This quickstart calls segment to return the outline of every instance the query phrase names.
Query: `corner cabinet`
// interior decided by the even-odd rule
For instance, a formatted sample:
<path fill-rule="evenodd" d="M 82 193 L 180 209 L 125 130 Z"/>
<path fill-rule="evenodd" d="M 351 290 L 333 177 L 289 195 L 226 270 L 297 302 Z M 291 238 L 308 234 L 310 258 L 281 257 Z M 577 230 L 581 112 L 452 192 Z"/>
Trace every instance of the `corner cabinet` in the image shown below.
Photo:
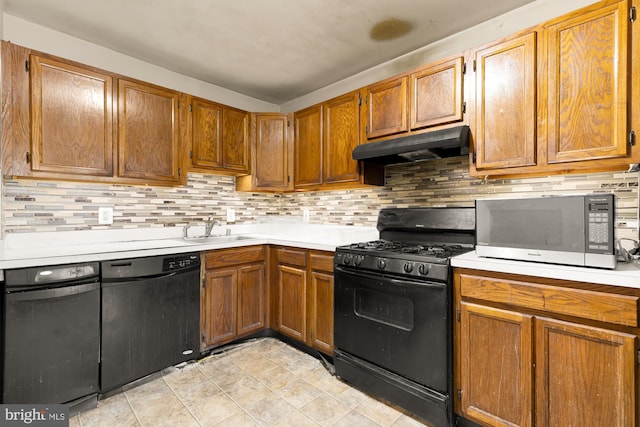
<path fill-rule="evenodd" d="M 215 250 L 204 253 L 204 269 L 201 294 L 201 351 L 227 343 L 260 330 L 266 326 L 266 284 L 265 248 L 261 246 L 250 246 L 246 247 Z"/>
<path fill-rule="evenodd" d="M 247 112 L 229 107 L 196 97 L 192 97 L 187 101 L 191 114 L 187 125 L 190 131 L 186 138 L 188 145 L 189 170 L 228 175 L 243 175 L 249 173 L 249 116 Z"/>
<path fill-rule="evenodd" d="M 329 355 L 333 354 L 333 253 L 329 252 L 309 250 L 287 247 L 274 247 L 275 279 L 274 288 L 272 294 L 272 303 L 275 308 L 272 312 L 274 329 L 287 336 Z"/>
<path fill-rule="evenodd" d="M 118 176 L 149 182 L 158 182 L 170 184 L 178 184 L 180 179 L 179 163 L 180 143 L 178 102 L 179 94 L 174 91 L 141 82 L 119 79 L 118 84 Z"/>
<path fill-rule="evenodd" d="M 634 427 L 638 425 L 637 395 L 638 391 L 638 314 L 640 295 L 639 290 L 456 268 L 454 274 L 454 299 L 458 320 L 454 326 L 454 386 L 457 390 L 456 413 L 484 426 L 553 426 L 562 425 Z"/>
<path fill-rule="evenodd" d="M 236 185 L 238 191 L 255 191 L 280 192 L 294 189 L 291 177 L 291 171 L 293 167 L 292 156 L 293 129 L 291 125 L 292 115 L 276 113 L 256 113 L 251 115 L 251 129 L 250 133 L 251 143 L 251 175 L 237 178 Z"/>
<path fill-rule="evenodd" d="M 316 105 L 294 113 L 294 130 L 295 134 L 294 155 L 294 188 L 300 189 L 311 186 L 320 186 L 323 182 L 323 110 L 322 105 Z"/>
<path fill-rule="evenodd" d="M 635 146 L 632 126 L 636 124 L 638 107 L 633 100 L 639 92 L 637 53 L 631 46 L 639 40 L 637 25 L 630 22 L 632 1 L 628 0 L 605 0 L 552 20 L 535 28 L 480 48 L 476 52 L 476 97 L 475 154 L 471 160 L 471 176 L 517 176 L 621 170 L 640 160 L 640 150 Z"/>
<path fill-rule="evenodd" d="M 294 156 L 294 189 L 299 190 L 329 190 L 333 188 L 347 188 L 365 185 L 382 185 L 384 181 L 384 169 L 375 165 L 360 164 L 352 158 L 352 152 L 360 143 L 360 113 L 361 97 L 359 91 L 355 91 L 300 111 L 294 114 L 295 133 Z"/>

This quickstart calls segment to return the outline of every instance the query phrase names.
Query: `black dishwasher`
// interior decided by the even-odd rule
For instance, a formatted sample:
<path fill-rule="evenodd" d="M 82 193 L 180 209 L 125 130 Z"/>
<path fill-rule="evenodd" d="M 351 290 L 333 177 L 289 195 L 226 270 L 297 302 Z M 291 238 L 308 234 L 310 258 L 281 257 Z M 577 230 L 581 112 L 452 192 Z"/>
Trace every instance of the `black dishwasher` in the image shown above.
<path fill-rule="evenodd" d="M 99 371 L 100 319 L 100 299 L 99 262 L 77 264 L 5 270 L 5 279 L 3 311 L 4 334 L 2 342 L 3 351 L 2 376 L 2 403 L 35 404 L 68 403 L 71 411 L 88 409 L 97 403 Z"/>
<path fill-rule="evenodd" d="M 104 393 L 152 373 L 199 356 L 199 309 L 200 257 L 199 252 L 172 256 L 159 256 L 102 262 L 102 330 L 100 391 Z"/>

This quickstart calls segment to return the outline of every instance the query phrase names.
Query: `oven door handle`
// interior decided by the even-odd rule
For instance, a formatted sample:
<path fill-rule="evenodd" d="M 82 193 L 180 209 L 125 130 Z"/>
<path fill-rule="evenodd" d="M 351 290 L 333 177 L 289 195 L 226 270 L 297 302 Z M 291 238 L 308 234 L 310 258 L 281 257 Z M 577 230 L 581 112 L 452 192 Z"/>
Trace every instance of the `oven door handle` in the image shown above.
<path fill-rule="evenodd" d="M 390 282 L 397 285 L 408 285 L 424 287 L 441 288 L 446 288 L 448 284 L 441 282 L 425 281 L 416 280 L 408 277 L 402 277 L 402 278 L 383 273 L 373 273 L 366 271 L 349 269 L 335 264 L 334 268 L 334 272 L 339 272 L 356 278 L 380 281 L 381 280 Z"/>

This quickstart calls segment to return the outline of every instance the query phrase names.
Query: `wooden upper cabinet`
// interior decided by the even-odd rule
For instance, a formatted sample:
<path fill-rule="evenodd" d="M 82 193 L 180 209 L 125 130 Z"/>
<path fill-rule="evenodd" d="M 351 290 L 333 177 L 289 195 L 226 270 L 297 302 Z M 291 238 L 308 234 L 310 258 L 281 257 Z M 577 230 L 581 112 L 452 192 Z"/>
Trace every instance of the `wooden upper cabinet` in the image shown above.
<path fill-rule="evenodd" d="M 622 157 L 627 156 L 627 127 L 629 56 L 629 26 L 627 1 L 621 1 L 588 12 L 570 14 L 567 18 L 546 27 L 548 43 L 548 163 Z"/>
<path fill-rule="evenodd" d="M 222 166 L 222 146 L 221 135 L 222 107 L 218 104 L 197 98 L 193 98 L 191 103 L 192 109 L 192 147 L 190 155 L 193 167 L 217 168 Z"/>
<path fill-rule="evenodd" d="M 352 151 L 360 144 L 360 117 L 359 104 L 360 100 L 358 92 L 353 92 L 336 98 L 323 104 L 324 132 L 323 181 L 327 184 L 351 182 L 357 182 L 360 178 L 358 166 L 358 162 L 352 158 Z"/>
<path fill-rule="evenodd" d="M 112 98 L 113 78 L 109 75 L 86 68 L 35 55 L 30 55 L 31 119 L 32 171 L 38 171 L 80 175 L 109 176 L 113 175 L 113 135 Z"/>
<path fill-rule="evenodd" d="M 228 107 L 223 107 L 222 120 L 222 164 L 225 169 L 244 174 L 249 173 L 249 114 L 245 111 L 235 109 Z"/>
<path fill-rule="evenodd" d="M 636 426 L 635 416 L 636 388 L 635 374 L 636 370 L 636 336 L 625 333 L 539 317 L 536 321 L 536 387 L 537 402 L 536 427 L 550 427 L 562 425 L 591 426 Z"/>
<path fill-rule="evenodd" d="M 264 114 L 256 114 L 255 170 L 256 188 L 277 189 L 288 189 L 290 180 L 289 168 L 288 117 L 282 114 L 275 114 L 268 113 Z"/>
<path fill-rule="evenodd" d="M 248 133 L 249 125 L 248 112 L 236 109 L 192 96 L 190 103 L 192 111 L 191 122 L 191 135 L 186 137 L 191 139 L 191 149 L 189 155 L 191 162 L 191 169 L 205 172 L 212 171 L 220 172 L 224 174 L 246 174 L 249 170 L 249 138 Z"/>
<path fill-rule="evenodd" d="M 323 119 L 322 115 L 323 111 L 322 105 L 318 105 L 300 111 L 295 113 L 294 117 L 295 129 L 294 158 L 294 184 L 295 188 L 303 188 L 308 186 L 321 185 L 323 181 L 322 158 L 323 160 Z"/>
<path fill-rule="evenodd" d="M 401 77 L 385 81 L 366 87 L 366 97 L 368 109 L 368 120 L 366 126 L 366 135 L 368 139 L 371 139 L 409 131 L 407 115 L 408 107 L 408 76 Z"/>
<path fill-rule="evenodd" d="M 178 93 L 167 89 L 143 83 L 120 79 L 118 85 L 119 108 L 118 115 L 118 142 L 119 159 L 118 170 L 121 177 L 168 184 L 175 184 L 179 182 L 179 141 L 178 110 Z"/>
<path fill-rule="evenodd" d="M 479 49 L 476 54 L 476 129 L 475 136 L 477 169 L 490 168 L 505 168 L 536 165 L 536 33 L 533 32 Z"/>
<path fill-rule="evenodd" d="M 430 65 L 410 75 L 411 91 L 411 121 L 410 126 L 412 130 L 444 124 L 463 121 L 463 57 L 458 57 Z"/>

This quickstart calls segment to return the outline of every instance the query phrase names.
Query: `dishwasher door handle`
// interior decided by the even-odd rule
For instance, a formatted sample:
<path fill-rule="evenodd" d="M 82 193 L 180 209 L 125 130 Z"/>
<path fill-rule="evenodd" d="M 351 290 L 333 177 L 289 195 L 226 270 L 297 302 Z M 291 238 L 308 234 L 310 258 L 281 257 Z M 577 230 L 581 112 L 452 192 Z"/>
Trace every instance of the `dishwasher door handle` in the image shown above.
<path fill-rule="evenodd" d="M 98 290 L 100 289 L 100 283 L 98 282 L 67 286 L 63 286 L 58 288 L 44 289 L 33 291 L 26 291 L 6 294 L 6 298 L 7 302 L 42 300 L 60 298 L 68 296 L 80 294 Z"/>

